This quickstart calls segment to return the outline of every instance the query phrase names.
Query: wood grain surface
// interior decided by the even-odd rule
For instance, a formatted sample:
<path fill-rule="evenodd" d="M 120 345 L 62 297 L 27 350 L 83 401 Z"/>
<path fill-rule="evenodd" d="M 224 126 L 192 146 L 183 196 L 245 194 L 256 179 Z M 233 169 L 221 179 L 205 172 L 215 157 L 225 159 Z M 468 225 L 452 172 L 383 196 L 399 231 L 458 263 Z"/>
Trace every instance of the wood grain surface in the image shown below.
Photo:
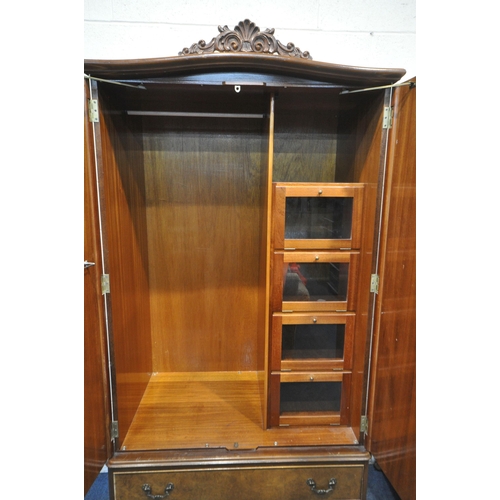
<path fill-rule="evenodd" d="M 90 96 L 88 83 L 85 81 L 84 92 L 85 99 L 84 132 L 84 259 L 94 264 L 84 269 L 84 487 L 86 493 L 99 473 L 111 453 L 109 434 L 110 407 L 109 402 L 109 381 L 107 373 L 107 354 L 104 303 L 101 292 L 100 279 L 102 271 L 96 177 L 96 171 L 92 125 L 89 120 L 87 110 L 87 100 Z"/>
<path fill-rule="evenodd" d="M 222 132 L 214 121 L 206 123 L 187 119 L 173 120 L 149 119 L 145 126 L 145 166 L 151 316 L 154 371 L 187 371 L 252 370 L 263 369 L 262 358 L 256 354 L 264 328 L 260 312 L 265 301 L 265 290 L 262 278 L 267 256 L 262 253 L 264 232 L 266 197 L 261 191 L 262 177 L 266 176 L 267 142 L 263 121 L 234 125 L 235 129 Z"/>
<path fill-rule="evenodd" d="M 395 92 L 394 101 L 395 115 L 390 137 L 385 208 L 383 220 L 380 271 L 381 278 L 374 335 L 373 368 L 371 377 L 370 410 L 371 431 L 369 435 L 369 448 L 402 499 L 407 500 L 416 498 L 416 187 L 416 88 L 400 87 Z"/>
<path fill-rule="evenodd" d="M 350 427 L 313 426 L 282 428 L 265 430 L 263 423 L 262 392 L 261 386 L 264 382 L 263 372 L 224 372 L 158 373 L 153 375 L 130 430 L 123 444 L 126 450 L 141 450 L 199 448 L 253 449 L 262 446 L 285 446 L 304 445 L 313 443 L 347 445 L 357 444 Z"/>

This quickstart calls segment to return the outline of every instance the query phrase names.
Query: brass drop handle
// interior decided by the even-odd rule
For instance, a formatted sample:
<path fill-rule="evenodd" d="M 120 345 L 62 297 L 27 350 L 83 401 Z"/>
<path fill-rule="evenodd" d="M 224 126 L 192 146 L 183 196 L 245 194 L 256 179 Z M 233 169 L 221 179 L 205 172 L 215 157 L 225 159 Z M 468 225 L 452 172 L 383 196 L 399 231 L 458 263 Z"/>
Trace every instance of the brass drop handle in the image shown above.
<path fill-rule="evenodd" d="M 142 488 L 145 493 L 147 497 L 156 500 L 160 500 L 168 497 L 170 493 L 174 488 L 174 487 L 173 483 L 168 483 L 168 484 L 165 489 L 165 494 L 163 495 L 153 495 L 151 492 L 151 486 L 148 484 L 143 484 Z"/>
<path fill-rule="evenodd" d="M 310 478 L 305 482 L 311 487 L 311 491 L 318 495 L 326 495 L 332 492 L 336 484 L 336 480 L 333 478 L 331 478 L 328 484 L 329 488 L 325 490 L 326 489 L 316 489 L 316 484 L 314 480 Z"/>

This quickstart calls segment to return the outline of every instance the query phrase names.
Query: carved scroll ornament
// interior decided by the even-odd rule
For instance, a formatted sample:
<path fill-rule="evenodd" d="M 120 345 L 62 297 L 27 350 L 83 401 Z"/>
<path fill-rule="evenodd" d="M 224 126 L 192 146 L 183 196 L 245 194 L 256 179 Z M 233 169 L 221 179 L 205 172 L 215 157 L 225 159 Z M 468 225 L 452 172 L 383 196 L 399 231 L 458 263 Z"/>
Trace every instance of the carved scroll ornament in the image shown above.
<path fill-rule="evenodd" d="M 187 48 L 184 48 L 178 55 L 204 54 L 218 52 L 251 52 L 271 54 L 278 54 L 282 56 L 298 57 L 305 59 L 312 59 L 311 55 L 307 51 L 303 52 L 291 42 L 285 45 L 279 41 L 274 37 L 274 28 L 261 31 L 259 27 L 247 19 L 241 22 L 231 31 L 227 26 L 222 27 L 218 27 L 220 33 L 207 44 L 203 39 Z"/>

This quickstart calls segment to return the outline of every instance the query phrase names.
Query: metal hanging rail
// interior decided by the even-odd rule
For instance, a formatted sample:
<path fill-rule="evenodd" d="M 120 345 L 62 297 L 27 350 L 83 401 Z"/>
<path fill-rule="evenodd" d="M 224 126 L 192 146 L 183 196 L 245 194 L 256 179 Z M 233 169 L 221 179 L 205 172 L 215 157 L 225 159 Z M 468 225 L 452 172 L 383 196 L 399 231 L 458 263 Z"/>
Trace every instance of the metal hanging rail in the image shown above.
<path fill-rule="evenodd" d="M 232 113 L 223 113 L 195 112 L 181 112 L 159 111 L 127 111 L 127 115 L 146 116 L 163 116 L 186 117 L 201 117 L 224 118 L 252 118 L 261 119 L 266 117 L 266 114 Z"/>

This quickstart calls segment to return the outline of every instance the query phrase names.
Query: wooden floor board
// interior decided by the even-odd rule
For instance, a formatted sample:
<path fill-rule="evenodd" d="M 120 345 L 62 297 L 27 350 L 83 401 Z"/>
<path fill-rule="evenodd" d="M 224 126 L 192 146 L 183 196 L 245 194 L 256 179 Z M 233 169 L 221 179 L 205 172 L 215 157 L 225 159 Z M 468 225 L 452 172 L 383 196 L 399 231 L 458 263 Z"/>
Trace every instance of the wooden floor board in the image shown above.
<path fill-rule="evenodd" d="M 251 449 L 270 446 L 341 445 L 357 444 L 354 434 L 350 428 L 337 426 L 313 427 L 286 427 L 267 430 L 263 429 L 262 390 L 263 379 L 261 374 L 254 372 L 214 372 L 208 373 L 193 372 L 189 373 L 158 373 L 153 375 L 128 433 L 124 440 L 122 449 L 131 450 L 147 450 L 201 448 Z"/>

